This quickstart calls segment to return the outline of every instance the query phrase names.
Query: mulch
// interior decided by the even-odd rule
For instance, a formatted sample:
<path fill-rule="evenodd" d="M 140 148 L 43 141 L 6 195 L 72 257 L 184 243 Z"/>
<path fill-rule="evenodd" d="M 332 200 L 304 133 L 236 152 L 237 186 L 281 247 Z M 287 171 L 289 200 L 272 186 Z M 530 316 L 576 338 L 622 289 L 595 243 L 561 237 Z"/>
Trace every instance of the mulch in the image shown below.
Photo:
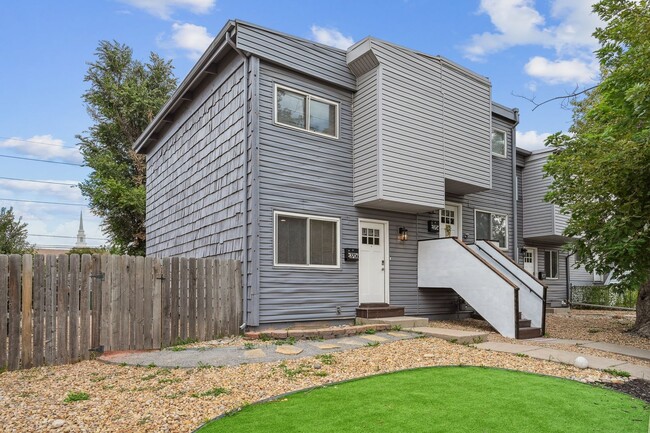
<path fill-rule="evenodd" d="M 621 383 L 602 383 L 603 386 L 625 393 L 636 398 L 643 399 L 646 403 L 650 403 L 650 381 L 641 379 L 634 379 Z"/>

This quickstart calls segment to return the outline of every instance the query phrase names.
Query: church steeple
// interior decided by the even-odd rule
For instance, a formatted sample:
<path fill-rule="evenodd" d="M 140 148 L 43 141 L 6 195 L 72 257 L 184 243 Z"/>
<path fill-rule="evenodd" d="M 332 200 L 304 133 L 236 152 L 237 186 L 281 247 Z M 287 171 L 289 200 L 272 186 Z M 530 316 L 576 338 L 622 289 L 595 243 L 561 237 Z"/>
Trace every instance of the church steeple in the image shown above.
<path fill-rule="evenodd" d="M 86 241 L 86 237 L 85 232 L 83 226 L 83 221 L 82 212 L 80 212 L 79 228 L 78 230 L 77 237 L 77 241 L 75 245 L 75 248 L 82 248 L 87 246 Z"/>

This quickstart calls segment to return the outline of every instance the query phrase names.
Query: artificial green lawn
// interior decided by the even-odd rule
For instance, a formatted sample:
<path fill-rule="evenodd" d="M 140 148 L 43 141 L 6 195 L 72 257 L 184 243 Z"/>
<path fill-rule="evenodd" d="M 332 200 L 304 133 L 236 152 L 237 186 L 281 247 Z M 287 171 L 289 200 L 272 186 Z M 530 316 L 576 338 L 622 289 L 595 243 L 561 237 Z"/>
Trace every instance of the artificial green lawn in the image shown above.
<path fill-rule="evenodd" d="M 650 412 L 643 402 L 620 393 L 568 380 L 504 370 L 475 367 L 434 367 L 400 372 L 367 378 L 297 393 L 273 402 L 248 406 L 239 412 L 209 423 L 200 432 L 256 433 L 261 432 L 334 432 L 338 433 L 359 432 L 373 433 L 396 432 L 478 432 L 482 433 L 511 432 L 594 432 L 621 433 L 648 432 L 648 421 Z"/>

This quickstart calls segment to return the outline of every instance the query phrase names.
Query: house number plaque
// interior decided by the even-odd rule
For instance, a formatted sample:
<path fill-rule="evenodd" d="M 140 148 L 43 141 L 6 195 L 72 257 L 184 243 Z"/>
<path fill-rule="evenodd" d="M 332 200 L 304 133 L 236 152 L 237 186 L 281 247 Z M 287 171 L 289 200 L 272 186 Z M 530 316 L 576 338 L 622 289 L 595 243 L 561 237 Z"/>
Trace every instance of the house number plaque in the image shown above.
<path fill-rule="evenodd" d="M 348 261 L 355 262 L 359 260 L 359 250 L 356 248 L 345 248 L 344 251 L 344 255 L 345 261 Z"/>

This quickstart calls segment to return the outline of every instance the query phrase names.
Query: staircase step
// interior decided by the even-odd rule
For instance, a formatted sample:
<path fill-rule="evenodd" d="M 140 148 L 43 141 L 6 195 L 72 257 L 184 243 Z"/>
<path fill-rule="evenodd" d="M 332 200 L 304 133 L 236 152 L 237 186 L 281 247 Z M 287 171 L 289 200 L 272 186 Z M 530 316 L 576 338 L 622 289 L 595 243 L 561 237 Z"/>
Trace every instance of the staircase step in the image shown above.
<path fill-rule="evenodd" d="M 356 309 L 356 318 L 368 318 L 370 319 L 379 318 L 393 317 L 404 316 L 404 307 L 392 306 L 378 306 L 368 307 L 362 304 L 359 308 Z"/>
<path fill-rule="evenodd" d="M 525 319 L 521 319 L 521 317 L 518 321 L 518 326 L 520 329 L 530 327 L 531 325 L 531 320 Z"/>
<path fill-rule="evenodd" d="M 525 339 L 541 337 L 542 333 L 541 328 L 535 327 L 521 327 L 523 328 L 519 328 L 519 339 Z"/>
<path fill-rule="evenodd" d="M 399 326 L 403 329 L 405 328 L 424 327 L 428 326 L 429 321 L 427 318 L 406 316 L 397 316 L 395 317 L 373 318 L 357 318 L 356 321 L 357 324 L 387 324 L 392 327 Z"/>

